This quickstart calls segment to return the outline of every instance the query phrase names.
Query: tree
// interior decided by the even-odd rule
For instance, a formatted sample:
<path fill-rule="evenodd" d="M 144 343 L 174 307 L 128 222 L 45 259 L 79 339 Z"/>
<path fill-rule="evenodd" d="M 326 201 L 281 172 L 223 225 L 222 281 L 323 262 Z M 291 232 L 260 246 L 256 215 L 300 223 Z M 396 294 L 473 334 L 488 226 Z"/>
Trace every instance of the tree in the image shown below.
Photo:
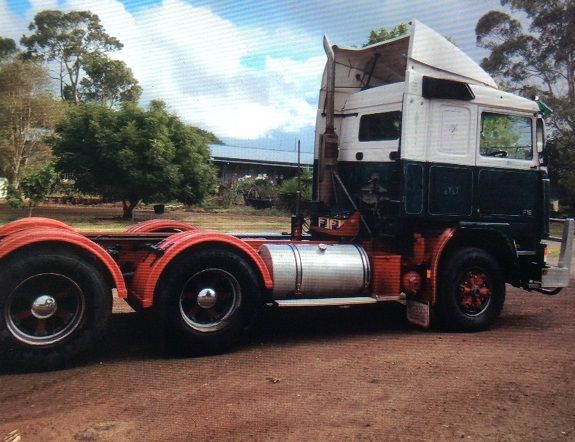
<path fill-rule="evenodd" d="M 85 100 L 99 102 L 110 107 L 122 103 L 135 103 L 139 100 L 142 90 L 137 81 L 134 77 L 132 71 L 123 61 L 117 60 L 113 60 L 98 54 L 87 55 L 84 70 L 87 76 L 80 81 L 83 96 Z"/>
<path fill-rule="evenodd" d="M 73 11 L 66 13 L 55 10 L 46 10 L 36 14 L 28 29 L 34 32 L 30 35 L 22 37 L 21 42 L 28 50 L 28 57 L 36 57 L 44 61 L 55 62 L 58 67 L 57 77 L 60 83 L 60 91 L 62 99 L 67 99 L 76 104 L 80 104 L 80 83 L 82 72 L 85 67 L 86 58 L 93 55 L 103 56 L 104 53 L 121 49 L 124 45 L 117 39 L 109 35 L 105 32 L 98 16 L 90 11 Z"/>
<path fill-rule="evenodd" d="M 504 82 L 507 88 L 528 93 L 537 92 L 547 100 L 556 111 L 556 116 L 552 121 L 555 129 L 561 132 L 575 130 L 575 3 L 569 0 L 552 0 L 544 2 L 537 2 L 530 0 L 501 0 L 502 6 L 508 6 L 514 11 L 524 13 L 530 21 L 528 31 L 524 30 L 520 21 L 501 11 L 491 11 L 479 19 L 476 28 L 477 44 L 491 51 L 490 55 L 482 60 L 482 66 L 493 75 Z"/>
<path fill-rule="evenodd" d="M 42 165 L 51 158 L 51 150 L 46 144 L 44 139 L 49 130 L 53 127 L 62 114 L 62 104 L 54 98 L 48 90 L 49 79 L 45 70 L 35 62 L 15 60 L 0 67 L 0 169 L 7 179 L 11 187 L 18 189 L 22 175 L 28 170 Z"/>
<path fill-rule="evenodd" d="M 0 62 L 11 59 L 15 55 L 19 52 L 18 51 L 15 41 L 13 39 L 0 37 Z"/>
<path fill-rule="evenodd" d="M 371 31 L 367 42 L 362 46 L 368 46 L 380 42 L 395 38 L 408 33 L 409 31 L 408 25 L 405 23 L 401 23 L 395 26 L 389 32 L 384 26 L 378 30 L 373 30 Z"/>
<path fill-rule="evenodd" d="M 389 31 L 384 27 L 378 30 L 372 30 L 369 35 L 368 40 L 363 46 L 364 47 L 377 43 L 385 41 L 396 38 L 409 33 L 409 27 L 407 23 L 401 23 L 393 27 L 391 31 Z M 448 41 L 455 45 L 455 41 L 452 37 L 448 36 L 444 36 Z"/>
<path fill-rule="evenodd" d="M 224 144 L 216 135 L 209 131 L 200 128 L 194 127 L 192 127 L 195 133 L 199 135 L 200 137 L 205 138 L 208 144 L 213 144 L 222 145 Z"/>
<path fill-rule="evenodd" d="M 556 111 L 548 121 L 551 130 L 547 138 L 554 138 L 557 151 L 553 157 L 559 166 L 557 170 L 558 184 L 571 201 L 575 202 L 575 189 L 572 185 L 575 181 L 575 156 L 571 152 L 575 128 L 575 3 L 570 0 L 550 0 L 543 2 L 528 0 L 500 0 L 501 5 L 524 15 L 529 23 L 526 31 L 521 21 L 502 11 L 491 11 L 481 17 L 476 26 L 477 44 L 491 51 L 489 56 L 483 59 L 481 66 L 502 82 L 503 87 L 528 96 L 537 94 Z M 551 163 L 549 171 L 553 171 Z"/>
<path fill-rule="evenodd" d="M 59 179 L 59 177 L 51 163 L 48 163 L 42 167 L 26 172 L 22 178 L 20 189 L 22 196 L 26 199 L 29 210 L 29 216 L 31 216 L 33 208 L 46 199 L 52 192 Z"/>
<path fill-rule="evenodd" d="M 109 199 L 123 201 L 123 218 L 131 218 L 134 207 L 141 201 L 148 203 L 175 200 L 188 204 L 199 203 L 215 187 L 215 176 L 206 139 L 198 134 L 193 128 L 182 123 L 178 117 L 167 112 L 162 102 L 152 101 L 146 111 L 133 104 L 128 104 L 117 110 L 100 105 L 92 104 L 72 109 L 66 118 L 57 126 L 53 144 L 54 152 L 58 156 L 57 169 L 74 174 L 76 186 L 82 192 L 99 194 Z"/>
<path fill-rule="evenodd" d="M 520 134 L 512 130 L 512 117 L 508 116 L 493 114 L 483 114 L 480 141 L 480 146 L 486 146 L 495 150 L 507 149 L 508 147 L 517 145 L 520 138 Z"/>

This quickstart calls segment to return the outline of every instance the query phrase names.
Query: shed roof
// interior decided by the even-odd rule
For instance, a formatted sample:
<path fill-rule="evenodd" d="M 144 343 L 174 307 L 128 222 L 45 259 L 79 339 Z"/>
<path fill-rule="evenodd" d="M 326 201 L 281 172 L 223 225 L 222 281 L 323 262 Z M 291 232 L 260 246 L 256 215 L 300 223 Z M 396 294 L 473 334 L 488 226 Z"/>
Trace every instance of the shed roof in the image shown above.
<path fill-rule="evenodd" d="M 298 159 L 298 155 L 297 151 L 289 151 L 273 149 L 266 149 L 210 144 L 212 160 L 216 162 L 226 162 L 250 164 L 257 164 L 272 165 L 290 167 L 297 167 Z M 306 166 L 311 166 L 313 163 L 313 153 L 309 152 L 300 152 L 300 164 Z"/>

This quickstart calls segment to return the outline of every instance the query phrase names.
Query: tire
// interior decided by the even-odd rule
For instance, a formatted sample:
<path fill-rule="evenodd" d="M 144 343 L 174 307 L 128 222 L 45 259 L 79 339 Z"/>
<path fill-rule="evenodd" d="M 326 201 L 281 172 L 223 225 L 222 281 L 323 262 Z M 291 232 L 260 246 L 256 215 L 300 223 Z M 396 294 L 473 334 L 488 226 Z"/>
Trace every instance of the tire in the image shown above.
<path fill-rule="evenodd" d="M 261 307 L 261 287 L 260 280 L 250 264 L 241 256 L 231 251 L 216 249 L 201 249 L 176 259 L 166 270 L 158 288 L 158 308 L 169 348 L 179 354 L 208 354 L 219 353 L 229 350 L 242 336 L 252 324 Z"/>
<path fill-rule="evenodd" d="M 58 369 L 90 350 L 106 328 L 112 313 L 112 299 L 110 286 L 99 268 L 84 257 L 68 249 L 36 248 L 21 252 L 0 263 L 0 356 L 0 360 L 7 368 L 17 371 L 33 371 Z"/>
<path fill-rule="evenodd" d="M 462 331 L 480 331 L 489 328 L 500 315 L 505 299 L 505 282 L 500 267 L 491 255 L 479 248 L 463 248 L 450 256 L 440 275 L 439 296 L 437 308 L 437 313 L 442 324 L 450 329 Z"/>

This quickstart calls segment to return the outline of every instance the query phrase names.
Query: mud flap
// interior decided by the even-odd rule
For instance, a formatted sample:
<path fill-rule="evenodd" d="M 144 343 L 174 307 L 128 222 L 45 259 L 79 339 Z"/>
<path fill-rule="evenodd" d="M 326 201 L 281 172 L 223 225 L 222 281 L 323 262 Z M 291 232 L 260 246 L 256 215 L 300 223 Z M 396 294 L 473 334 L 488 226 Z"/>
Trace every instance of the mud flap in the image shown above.
<path fill-rule="evenodd" d="M 420 301 L 418 300 L 407 298 L 406 303 L 407 320 L 411 323 L 423 328 L 428 328 L 430 325 L 430 306 L 429 302 Z"/>

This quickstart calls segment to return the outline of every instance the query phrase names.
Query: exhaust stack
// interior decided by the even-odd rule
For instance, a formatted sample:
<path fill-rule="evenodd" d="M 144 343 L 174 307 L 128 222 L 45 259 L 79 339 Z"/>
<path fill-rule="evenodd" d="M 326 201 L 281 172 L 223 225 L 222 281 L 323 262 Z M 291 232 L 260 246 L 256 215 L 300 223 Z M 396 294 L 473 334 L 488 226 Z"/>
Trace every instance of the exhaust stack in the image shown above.
<path fill-rule="evenodd" d="M 323 202 L 328 206 L 332 204 L 333 190 L 332 173 L 337 163 L 338 149 L 338 138 L 335 132 L 334 121 L 335 70 L 335 55 L 328 37 L 324 36 L 323 41 L 323 45 L 328 59 L 326 73 L 326 88 L 325 111 L 326 125 L 325 130 L 321 137 L 321 142 L 318 168 L 319 172 L 319 178 L 318 199 Z"/>

